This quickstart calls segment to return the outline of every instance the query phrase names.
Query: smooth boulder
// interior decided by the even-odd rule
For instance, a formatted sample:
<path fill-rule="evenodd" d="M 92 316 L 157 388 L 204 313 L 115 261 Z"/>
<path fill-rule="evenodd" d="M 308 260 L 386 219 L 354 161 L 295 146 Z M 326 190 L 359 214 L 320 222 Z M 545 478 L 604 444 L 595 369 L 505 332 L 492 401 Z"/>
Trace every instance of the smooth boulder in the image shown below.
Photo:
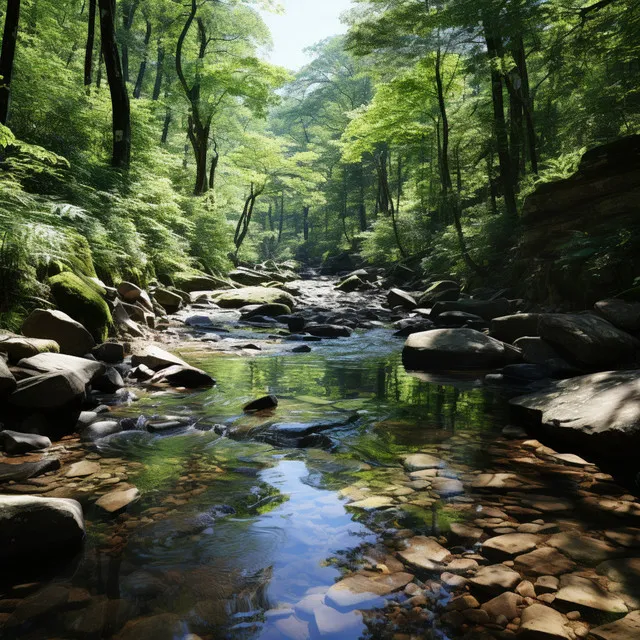
<path fill-rule="evenodd" d="M 534 313 L 524 313 L 498 317 L 491 320 L 490 331 L 490 335 L 495 338 L 504 342 L 513 343 L 519 338 L 528 337 L 538 337 L 538 326 L 540 319 L 540 314 Z"/>
<path fill-rule="evenodd" d="M 18 455 L 34 451 L 42 450 L 51 446 L 51 441 L 48 437 L 35 434 L 22 433 L 10 430 L 0 431 L 0 449 L 10 455 Z"/>
<path fill-rule="evenodd" d="M 599 301 L 595 305 L 595 310 L 613 325 L 625 331 L 632 333 L 640 332 L 640 302 L 628 302 L 618 299 L 608 299 Z"/>
<path fill-rule="evenodd" d="M 26 337 L 50 339 L 58 343 L 61 353 L 72 355 L 81 356 L 91 351 L 95 344 L 95 340 L 86 328 L 81 324 L 62 311 L 52 310 L 36 309 L 27 317 L 22 326 L 22 332 Z"/>
<path fill-rule="evenodd" d="M 520 357 L 519 350 L 485 335 L 473 329 L 459 328 L 461 329 L 440 329 L 413 334 L 407 339 L 403 351 L 403 362 L 406 368 L 412 370 L 485 370 L 504 366 L 518 361 Z"/>
<path fill-rule="evenodd" d="M 144 348 L 142 352 L 132 356 L 132 366 L 136 367 L 144 365 L 155 371 L 172 366 L 189 366 L 186 362 L 179 357 L 161 348 L 154 345 L 150 345 Z"/>
<path fill-rule="evenodd" d="M 84 519 L 81 505 L 77 501 L 69 499 L 2 495 L 0 499 L 0 557 L 3 561 L 17 564 L 43 558 L 51 558 L 53 554 L 64 552 L 76 552 L 80 547 L 85 535 Z"/>
<path fill-rule="evenodd" d="M 640 370 L 602 372 L 556 382 L 550 390 L 514 398 L 510 402 L 514 418 L 530 426 L 539 428 L 573 445 L 584 447 L 598 454 L 622 458 L 636 459 L 640 440 Z"/>
<path fill-rule="evenodd" d="M 494 318 L 508 315 L 511 310 L 511 305 L 509 300 L 505 298 L 497 298 L 499 299 L 489 301 L 470 299 L 463 299 L 455 301 L 448 301 L 436 302 L 433 306 L 431 314 L 431 318 L 436 318 L 441 314 L 448 311 L 459 311 L 480 316 L 487 321 L 493 320 Z"/>
<path fill-rule="evenodd" d="M 203 371 L 194 367 L 179 365 L 174 365 L 158 371 L 150 381 L 151 385 L 165 382 L 172 386 L 183 387 L 190 389 L 215 386 L 216 382 L 210 375 Z"/>
<path fill-rule="evenodd" d="M 414 297 L 400 289 L 394 288 L 387 293 L 387 303 L 390 308 L 401 307 L 408 310 L 414 310 L 418 305 Z"/>
<path fill-rule="evenodd" d="M 85 395 L 85 382 L 71 372 L 59 371 L 35 376 L 19 381 L 15 390 L 9 398 L 9 404 L 15 407 L 30 410 L 44 409 L 45 410 L 62 408 L 75 402 L 79 402 Z"/>
<path fill-rule="evenodd" d="M 0 397 L 4 397 L 14 391 L 16 387 L 16 381 L 13 375 L 2 357 L 0 357 Z"/>
<path fill-rule="evenodd" d="M 24 359 L 18 363 L 20 367 L 33 370 L 41 374 L 51 373 L 59 371 L 72 373 L 86 384 L 89 384 L 103 374 L 105 370 L 105 366 L 96 361 L 64 354 L 48 353 L 43 353 L 36 356 Z"/>
<path fill-rule="evenodd" d="M 539 326 L 539 336 L 551 344 L 563 355 L 573 363 L 593 369 L 603 369 L 618 366 L 622 363 L 634 362 L 640 355 L 640 340 L 619 329 L 601 317 L 591 314 L 546 314 L 541 316 Z"/>
<path fill-rule="evenodd" d="M 247 305 L 281 304 L 285 305 L 291 309 L 295 308 L 295 300 L 292 295 L 276 287 L 269 287 L 256 286 L 252 287 L 245 287 L 216 293 L 214 300 L 221 308 L 228 309 L 239 309 Z"/>
<path fill-rule="evenodd" d="M 40 353 L 50 352 L 59 353 L 61 348 L 56 341 L 48 339 L 29 338 L 21 336 L 4 335 L 6 336 L 0 336 L 0 352 L 7 355 L 9 362 L 13 364 L 24 358 L 34 356 Z"/>

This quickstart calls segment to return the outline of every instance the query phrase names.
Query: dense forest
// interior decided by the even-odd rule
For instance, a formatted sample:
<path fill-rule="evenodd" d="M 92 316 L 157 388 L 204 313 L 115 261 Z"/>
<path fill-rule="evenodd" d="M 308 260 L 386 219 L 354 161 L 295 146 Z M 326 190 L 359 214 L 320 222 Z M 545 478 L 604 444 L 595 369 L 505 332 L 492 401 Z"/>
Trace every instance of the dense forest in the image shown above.
<path fill-rule="evenodd" d="M 261 16 L 271 3 L 234 0 L 9 0 L 3 4 L 0 103 L 0 284 L 2 323 L 11 328 L 48 293 L 47 278 L 66 270 L 110 284 L 126 279 L 144 285 L 156 279 L 169 285 L 183 272 L 225 273 L 234 263 L 294 259 L 313 265 L 347 252 L 376 267 L 404 263 L 416 271 L 477 280 L 510 272 L 519 237 L 523 203 L 539 184 L 571 176 L 586 150 L 640 130 L 640 2 L 629 0 L 357 0 L 345 17 L 349 33 L 322 41 L 313 48 L 311 62 L 294 74 L 264 61 L 271 37 Z M 626 229 L 619 229 L 595 246 L 586 234 L 575 236 L 564 251 L 597 271 L 635 246 Z"/>

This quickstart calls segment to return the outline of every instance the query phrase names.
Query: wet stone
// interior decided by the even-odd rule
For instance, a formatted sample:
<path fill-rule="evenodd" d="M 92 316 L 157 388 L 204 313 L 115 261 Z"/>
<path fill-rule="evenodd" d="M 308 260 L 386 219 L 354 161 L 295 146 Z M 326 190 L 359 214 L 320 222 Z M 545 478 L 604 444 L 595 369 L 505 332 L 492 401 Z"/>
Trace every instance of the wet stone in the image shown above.
<path fill-rule="evenodd" d="M 410 565 L 422 570 L 431 571 L 437 571 L 442 569 L 444 561 L 450 556 L 449 551 L 443 547 L 433 539 L 421 536 L 417 536 L 408 540 L 406 544 L 406 548 L 399 552 L 399 557 Z"/>
<path fill-rule="evenodd" d="M 84 477 L 92 475 L 100 471 L 100 463 L 85 460 L 79 462 L 73 463 L 69 468 L 65 475 L 69 478 Z"/>
<path fill-rule="evenodd" d="M 405 571 L 373 578 L 357 574 L 345 578 L 331 587 L 326 594 L 326 603 L 337 608 L 344 609 L 367 608 L 379 604 L 380 597 L 402 589 L 415 578 Z"/>
<path fill-rule="evenodd" d="M 536 547 L 538 540 L 537 536 L 530 534 L 523 534 L 513 533 L 490 538 L 483 543 L 482 552 L 489 560 L 500 561 L 507 559 L 511 559 L 521 554 L 529 552 Z"/>
<path fill-rule="evenodd" d="M 518 637 L 524 640 L 571 640 L 571 636 L 567 627 L 566 620 L 561 614 L 550 607 L 540 604 L 533 604 L 525 609 L 522 613 L 520 631 Z"/>
<path fill-rule="evenodd" d="M 571 560 L 552 547 L 544 547 L 535 550 L 529 553 L 518 556 L 515 560 L 515 566 L 526 574 L 535 576 L 554 575 L 558 575 L 569 572 L 575 569 L 576 564 Z"/>
<path fill-rule="evenodd" d="M 622 528 L 609 530 L 605 531 L 605 537 L 606 537 L 613 542 L 618 545 L 629 548 L 640 548 L 640 528 L 630 527 L 624 527 Z"/>
<path fill-rule="evenodd" d="M 474 577 L 469 580 L 470 585 L 481 591 L 493 594 L 497 594 L 514 589 L 518 585 L 521 580 L 520 574 L 513 570 L 501 564 L 497 564 L 480 568 Z"/>
<path fill-rule="evenodd" d="M 451 537 L 456 540 L 473 543 L 477 542 L 483 536 L 483 530 L 463 523 L 453 522 L 450 527 Z"/>
<path fill-rule="evenodd" d="M 554 603 L 570 610 L 574 609 L 601 612 L 612 614 L 625 614 L 628 610 L 623 600 L 607 591 L 594 581 L 575 574 L 569 574 L 561 577 L 560 588 L 557 594 Z"/>
<path fill-rule="evenodd" d="M 578 562 L 594 566 L 616 555 L 617 551 L 615 547 L 604 541 L 591 537 L 569 533 L 562 533 L 555 535 L 548 539 L 547 544 L 557 549 L 574 560 Z"/>
<path fill-rule="evenodd" d="M 492 599 L 482 605 L 481 608 L 489 614 L 490 618 L 494 619 L 503 616 L 510 621 L 519 616 L 519 611 L 518 607 L 522 604 L 522 597 L 515 593 L 511 592 L 505 592 Z"/>
<path fill-rule="evenodd" d="M 394 506 L 395 502 L 390 497 L 382 496 L 371 496 L 348 504 L 349 507 L 366 510 L 374 510 L 386 508 Z"/>
<path fill-rule="evenodd" d="M 403 463 L 406 469 L 410 471 L 419 471 L 429 469 L 436 469 L 444 467 L 444 462 L 440 459 L 430 454 L 422 453 L 418 453 L 412 454 L 403 457 Z"/>
<path fill-rule="evenodd" d="M 590 630 L 591 635 L 598 640 L 637 640 L 640 636 L 640 609 L 630 613 L 623 618 L 612 623 L 603 625 Z"/>
<path fill-rule="evenodd" d="M 116 490 L 106 494 L 96 501 L 96 505 L 101 508 L 110 513 L 115 513 L 124 509 L 129 505 L 140 498 L 140 494 L 137 488 L 134 487 L 126 490 Z"/>

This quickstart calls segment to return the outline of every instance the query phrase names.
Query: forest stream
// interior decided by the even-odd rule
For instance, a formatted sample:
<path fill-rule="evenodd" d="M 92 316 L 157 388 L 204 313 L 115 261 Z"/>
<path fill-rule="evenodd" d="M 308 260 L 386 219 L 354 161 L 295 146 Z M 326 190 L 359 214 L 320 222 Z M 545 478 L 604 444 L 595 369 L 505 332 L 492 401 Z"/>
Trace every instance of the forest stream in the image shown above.
<path fill-rule="evenodd" d="M 640 506 L 612 477 L 578 456 L 560 454 L 508 425 L 506 403 L 474 378 L 445 378 L 406 372 L 401 360 L 402 343 L 387 327 L 355 332 L 351 337 L 313 342 L 308 353 L 296 353 L 269 328 L 239 323 L 237 311 L 208 311 L 211 329 L 180 327 L 170 349 L 216 378 L 217 386 L 204 391 L 136 389 L 126 402 L 112 408 L 113 417 L 131 418 L 132 428 L 89 445 L 64 441 L 56 448 L 91 468 L 89 473 L 44 476 L 26 481 L 28 491 L 76 497 L 84 506 L 88 537 L 79 557 L 47 572 L 3 576 L 0 611 L 7 612 L 2 637 L 41 640 L 53 638 L 186 639 L 433 638 L 483 637 L 483 625 L 511 637 L 519 625 L 522 605 L 566 597 L 566 639 L 586 637 L 589 629 L 638 604 L 637 575 L 618 559 L 639 542 L 628 525 L 638 521 Z M 115 485 L 138 488 L 141 498 L 120 515 L 107 515 L 92 502 Z M 559 574 L 593 577 L 597 573 L 608 586 L 597 593 L 576 585 L 563 597 Z M 276 409 L 246 415 L 242 406 L 268 393 L 280 400 Z M 319 299 L 334 288 L 329 279 L 296 283 Z M 505 546 L 485 544 L 508 534 L 522 534 Z M 487 575 L 486 566 L 500 567 L 503 575 Z M 142 416 L 148 421 L 148 429 L 136 428 Z"/>

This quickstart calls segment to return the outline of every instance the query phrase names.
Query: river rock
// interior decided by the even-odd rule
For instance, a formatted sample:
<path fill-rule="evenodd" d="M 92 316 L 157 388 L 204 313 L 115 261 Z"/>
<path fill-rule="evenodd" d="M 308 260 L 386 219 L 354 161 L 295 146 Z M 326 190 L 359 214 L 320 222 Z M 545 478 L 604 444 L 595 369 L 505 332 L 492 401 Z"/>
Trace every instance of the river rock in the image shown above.
<path fill-rule="evenodd" d="M 352 333 L 351 329 L 345 326 L 326 324 L 317 324 L 311 323 L 306 325 L 305 329 L 310 335 L 323 338 L 331 338 L 350 337 Z"/>
<path fill-rule="evenodd" d="M 274 395 L 268 395 L 250 402 L 244 406 L 243 411 L 246 413 L 250 413 L 260 411 L 268 410 L 277 408 L 278 404 L 278 398 Z"/>
<path fill-rule="evenodd" d="M 640 353 L 640 341 L 598 316 L 590 314 L 579 315 L 573 314 L 545 314 L 540 317 L 539 328 L 539 335 L 577 365 L 598 369 L 618 366 L 622 363 L 633 362 Z"/>
<path fill-rule="evenodd" d="M 144 365 L 155 371 L 176 365 L 187 367 L 189 366 L 186 362 L 176 355 L 172 354 L 161 348 L 154 345 L 147 345 L 141 353 L 134 354 L 132 357 L 132 366 L 136 367 L 140 365 Z"/>
<path fill-rule="evenodd" d="M 44 374 L 56 372 L 69 372 L 73 374 L 86 385 L 90 384 L 105 372 L 105 366 L 94 360 L 64 354 L 52 353 L 43 353 L 21 360 L 18 364 L 21 368 L 29 369 Z"/>
<path fill-rule="evenodd" d="M 406 541 L 406 547 L 397 553 L 404 562 L 420 570 L 431 571 L 442 571 L 445 562 L 450 556 L 450 552 L 433 539 L 423 536 L 416 536 Z"/>
<path fill-rule="evenodd" d="M 229 309 L 239 309 L 247 305 L 281 304 L 285 305 L 291 309 L 295 308 L 295 298 L 290 294 L 276 287 L 247 287 L 221 292 L 217 292 L 214 298 L 216 303 L 222 308 Z"/>
<path fill-rule="evenodd" d="M 403 352 L 403 363 L 407 369 L 420 370 L 483 370 L 501 367 L 519 360 L 520 352 L 510 345 L 505 344 L 472 329 L 461 328 L 459 329 L 440 329 L 413 334 L 407 339 Z"/>
<path fill-rule="evenodd" d="M 524 573 L 528 575 L 538 576 L 549 575 L 558 575 L 575 570 L 576 564 L 553 547 L 543 547 L 519 556 L 515 560 L 515 566 Z"/>
<path fill-rule="evenodd" d="M 387 303 L 390 308 L 401 307 L 408 310 L 414 310 L 418 305 L 414 297 L 400 289 L 394 288 L 387 293 Z"/>
<path fill-rule="evenodd" d="M 163 288 L 158 288 L 153 292 L 153 296 L 157 303 L 160 304 L 166 313 L 171 314 L 175 313 L 182 307 L 183 301 L 182 297 L 178 294 Z"/>
<path fill-rule="evenodd" d="M 483 535 L 483 530 L 464 523 L 456 522 L 452 522 L 450 526 L 450 532 L 454 541 L 469 544 L 473 544 L 480 540 Z"/>
<path fill-rule="evenodd" d="M 116 421 L 111 421 L 107 420 L 105 421 L 93 422 L 82 430 L 81 435 L 81 439 L 86 442 L 92 442 L 116 433 L 119 433 L 122 429 L 121 425 Z"/>
<path fill-rule="evenodd" d="M 8 430 L 0 431 L 0 448 L 9 455 L 18 455 L 34 451 L 46 449 L 51 446 L 51 441 L 48 437 L 35 434 L 24 433 Z"/>
<path fill-rule="evenodd" d="M 128 621 L 117 635 L 115 635 L 114 640 L 173 640 L 179 638 L 187 640 L 188 636 L 185 634 L 184 625 L 179 616 L 171 613 L 159 613 L 159 614 Z"/>
<path fill-rule="evenodd" d="M 524 337 L 533 337 L 538 336 L 538 325 L 541 314 L 531 313 L 524 313 L 498 317 L 491 320 L 490 331 L 490 335 L 495 338 L 504 342 L 513 343 L 518 339 Z"/>
<path fill-rule="evenodd" d="M 83 460 L 72 464 L 64 475 L 69 478 L 84 477 L 99 473 L 101 468 L 99 463 L 87 460 Z"/>
<path fill-rule="evenodd" d="M 464 493 L 464 487 L 461 481 L 454 478 L 436 477 L 432 479 L 431 485 L 432 489 L 442 497 L 450 497 L 462 494 Z"/>
<path fill-rule="evenodd" d="M 636 458 L 640 440 L 640 370 L 603 372 L 556 382 L 549 390 L 515 398 L 510 401 L 514 417 L 532 426 L 543 427 L 545 431 L 572 444 L 572 448 L 578 446 L 588 449 L 599 455 L 607 455 L 618 458 Z"/>
<path fill-rule="evenodd" d="M 164 381 L 173 386 L 191 389 L 214 386 L 217 382 L 211 376 L 202 370 L 193 367 L 180 365 L 174 365 L 158 371 L 150 381 L 153 385 Z"/>
<path fill-rule="evenodd" d="M 624 547 L 636 549 L 636 548 L 640 548 L 640 528 L 634 527 L 623 527 L 616 529 L 610 529 L 605 532 L 605 536 L 616 544 Z"/>
<path fill-rule="evenodd" d="M 473 314 L 482 317 L 486 322 L 498 317 L 509 315 L 511 307 L 509 300 L 505 298 L 497 298 L 499 299 L 489 301 L 469 299 L 465 299 L 454 301 L 445 301 L 434 303 L 431 314 L 432 319 L 437 318 L 440 314 L 450 311 L 458 311 Z"/>
<path fill-rule="evenodd" d="M 59 346 L 61 352 L 70 355 L 81 356 L 89 352 L 95 345 L 95 341 L 86 328 L 62 311 L 52 310 L 36 309 L 27 317 L 22 326 L 22 332 L 26 337 L 48 339 L 55 341 Z"/>
<path fill-rule="evenodd" d="M 618 299 L 609 299 L 596 302 L 595 307 L 596 311 L 604 317 L 609 322 L 618 328 L 630 333 L 635 333 L 640 332 L 640 302 L 628 302 Z"/>
<path fill-rule="evenodd" d="M 292 310 L 287 305 L 274 303 L 273 304 L 253 305 L 247 308 L 248 310 L 241 309 L 242 317 L 247 320 L 257 316 L 263 316 L 275 318 L 282 316 L 290 316 Z"/>
<path fill-rule="evenodd" d="M 606 624 L 590 630 L 591 635 L 598 640 L 637 640 L 640 636 L 640 609 L 630 613 L 623 618 L 612 623 Z"/>
<path fill-rule="evenodd" d="M 457 282 L 450 280 L 440 280 L 430 284 L 426 290 L 419 298 L 418 303 L 420 306 L 431 307 L 435 302 L 442 301 L 457 301 L 460 296 L 460 286 Z"/>
<path fill-rule="evenodd" d="M 611 581 L 624 584 L 627 592 L 640 594 L 640 557 L 625 557 L 606 561 L 597 566 L 597 571 L 600 575 L 604 575 Z"/>
<path fill-rule="evenodd" d="M 335 288 L 340 291 L 345 292 L 352 292 L 368 288 L 368 285 L 361 278 L 356 275 L 351 275 L 337 284 Z"/>
<path fill-rule="evenodd" d="M 93 381 L 92 385 L 93 389 L 105 393 L 112 394 L 125 387 L 124 381 L 119 371 L 114 367 L 108 367 L 102 375 Z"/>
<path fill-rule="evenodd" d="M 1 495 L 0 500 L 0 557 L 3 561 L 13 563 L 30 562 L 37 558 L 49 557 L 56 552 L 76 551 L 80 546 L 85 534 L 84 521 L 82 508 L 77 501 L 68 499 Z"/>
<path fill-rule="evenodd" d="M 490 618 L 494 620 L 503 615 L 509 622 L 519 616 L 519 608 L 523 601 L 523 598 L 517 594 L 512 592 L 505 592 L 481 605 L 481 609 L 489 614 Z"/>
<path fill-rule="evenodd" d="M 29 377 L 18 382 L 16 389 L 9 398 L 9 405 L 29 410 L 44 409 L 57 409 L 81 400 L 85 394 L 85 382 L 70 371 L 61 371 Z"/>
<path fill-rule="evenodd" d="M 6 354 L 10 363 L 14 364 L 24 358 L 34 356 L 40 353 L 49 352 L 59 353 L 60 348 L 57 342 L 47 339 L 29 338 L 21 336 L 4 335 L 0 337 L 0 353 Z"/>
<path fill-rule="evenodd" d="M 522 337 L 515 340 L 514 346 L 522 351 L 523 360 L 527 363 L 532 364 L 545 365 L 550 362 L 557 362 L 564 363 L 568 370 L 571 366 L 562 357 L 556 349 L 548 342 L 539 337 Z"/>
<path fill-rule="evenodd" d="M 627 613 L 628 609 L 622 599 L 606 590 L 596 582 L 587 578 L 574 574 L 567 574 L 561 578 L 560 587 L 553 604 L 559 606 L 568 611 L 572 611 L 576 609 L 584 610 L 588 613 L 602 612 L 613 615 L 621 615 Z"/>
<path fill-rule="evenodd" d="M 398 572 L 390 574 L 383 574 L 373 577 L 357 574 L 347 577 L 333 585 L 325 595 L 325 600 L 328 605 L 344 610 L 353 609 L 364 609 L 379 605 L 381 597 L 403 588 L 415 578 L 412 574 L 404 572 Z"/>
<path fill-rule="evenodd" d="M 483 554 L 490 560 L 497 561 L 509 560 L 521 554 L 524 554 L 534 549 L 538 542 L 538 538 L 535 534 L 517 533 L 511 533 L 502 535 L 488 539 L 483 543 L 482 550 Z"/>
<path fill-rule="evenodd" d="M 15 379 L 13 375 L 2 357 L 0 357 L 0 397 L 4 397 L 6 396 L 15 390 L 17 384 Z"/>
<path fill-rule="evenodd" d="M 97 360 L 111 364 L 116 364 L 122 362 L 125 356 L 124 346 L 122 344 L 115 342 L 105 342 L 95 347 L 92 351 L 92 353 Z"/>
<path fill-rule="evenodd" d="M 490 594 L 498 594 L 507 591 L 511 591 L 520 583 L 521 579 L 520 574 L 501 563 L 496 565 L 484 566 L 480 568 L 476 574 L 468 581 L 471 587 L 483 592 Z"/>
<path fill-rule="evenodd" d="M 57 458 L 46 458 L 33 462 L 28 462 L 16 464 L 0 463 L 0 482 L 13 481 L 22 481 L 48 473 L 60 469 L 61 465 Z"/>
<path fill-rule="evenodd" d="M 110 513 L 115 513 L 121 511 L 133 503 L 140 499 L 140 493 L 138 489 L 134 487 L 126 490 L 116 490 L 108 493 L 99 498 L 95 504 L 102 509 Z"/>
<path fill-rule="evenodd" d="M 522 612 L 520 629 L 517 637 L 523 640 L 571 640 L 575 637 L 571 633 L 564 616 L 550 607 L 537 603 L 529 606 Z"/>

